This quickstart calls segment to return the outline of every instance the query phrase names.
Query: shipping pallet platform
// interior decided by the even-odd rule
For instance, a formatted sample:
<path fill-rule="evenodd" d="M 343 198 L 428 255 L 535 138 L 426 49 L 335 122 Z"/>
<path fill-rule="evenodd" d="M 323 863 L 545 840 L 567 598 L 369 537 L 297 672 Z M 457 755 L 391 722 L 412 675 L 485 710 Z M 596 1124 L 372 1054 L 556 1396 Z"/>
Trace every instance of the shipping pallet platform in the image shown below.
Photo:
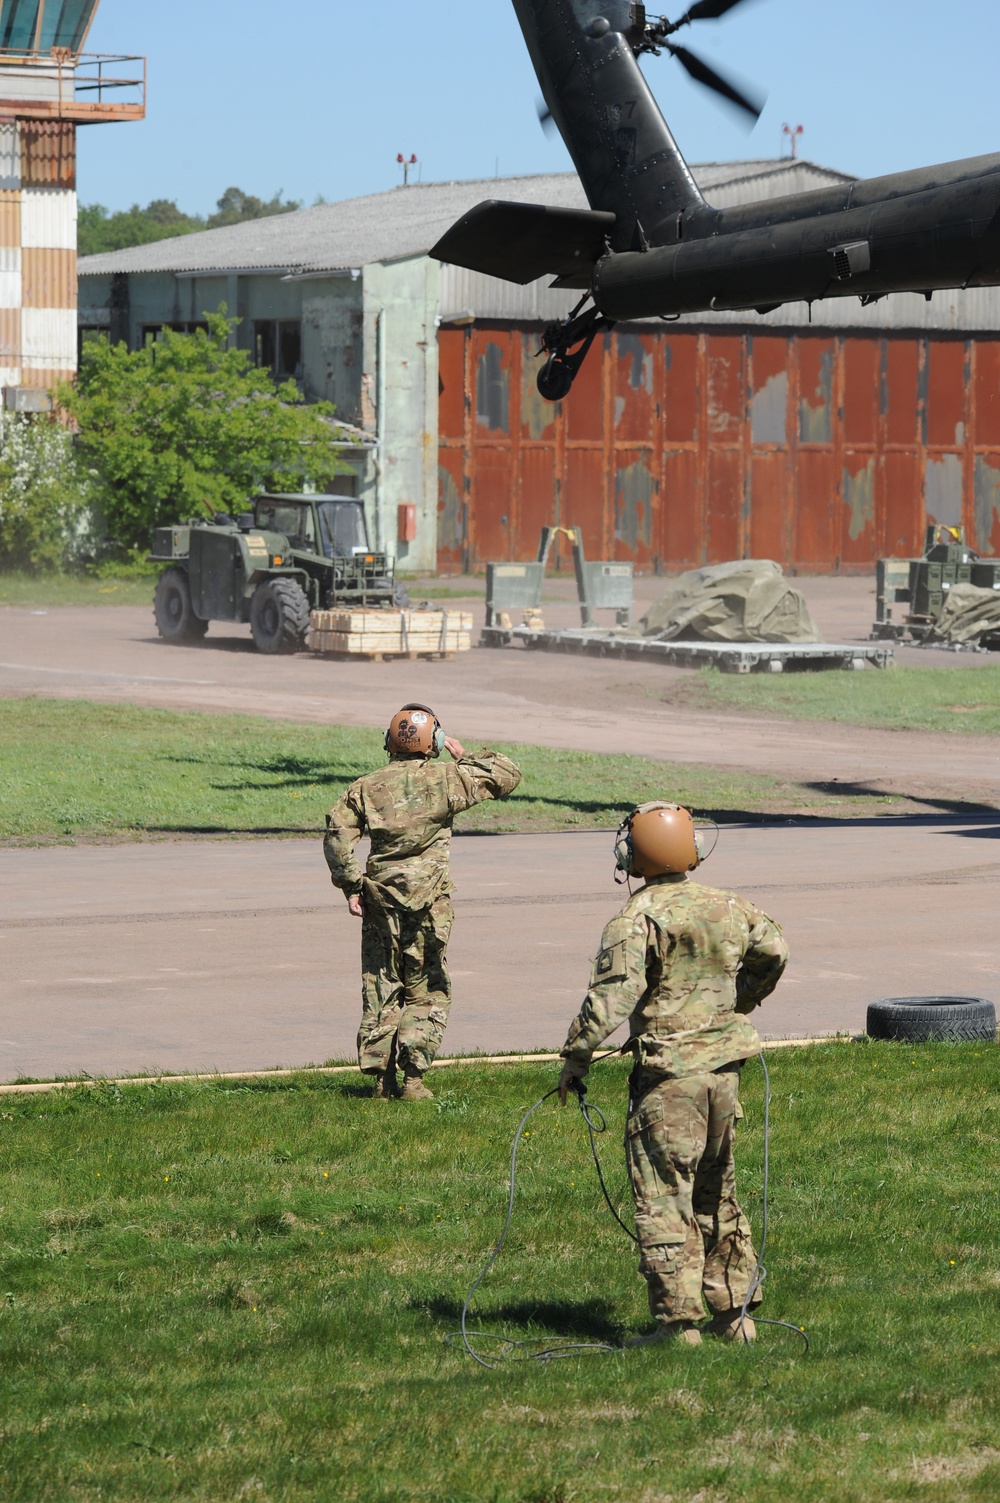
<path fill-rule="evenodd" d="M 420 650 L 398 651 L 390 649 L 327 650 L 315 647 L 312 652 L 332 661 L 377 662 L 402 660 L 451 661 L 456 655 L 456 651 Z"/>
<path fill-rule="evenodd" d="M 652 661 L 683 667 L 714 666 L 726 673 L 773 672 L 838 669 L 855 671 L 869 667 L 886 668 L 893 665 L 893 648 L 889 643 L 829 644 L 712 643 L 688 640 L 663 641 L 629 636 L 620 632 L 583 629 L 545 629 L 487 626 L 481 631 L 480 646 L 498 648 L 520 643 L 529 649 Z"/>

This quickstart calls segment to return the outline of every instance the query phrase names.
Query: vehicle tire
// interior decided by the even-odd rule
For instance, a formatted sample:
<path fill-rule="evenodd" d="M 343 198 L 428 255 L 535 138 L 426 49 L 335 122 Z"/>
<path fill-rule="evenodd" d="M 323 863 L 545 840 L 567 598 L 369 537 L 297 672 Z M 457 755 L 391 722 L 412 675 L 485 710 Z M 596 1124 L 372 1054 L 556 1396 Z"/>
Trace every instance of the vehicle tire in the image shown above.
<path fill-rule="evenodd" d="M 165 570 L 160 576 L 155 587 L 153 609 L 154 617 L 160 637 L 173 644 L 188 644 L 203 638 L 208 629 L 208 622 L 195 615 L 192 605 L 189 580 L 186 571 L 178 567 L 172 567 Z"/>
<path fill-rule="evenodd" d="M 870 1004 L 867 1011 L 866 1032 L 870 1038 L 915 1043 L 930 1041 L 995 1042 L 997 1032 L 997 1018 L 994 1003 L 981 998 L 950 996 L 916 996 L 885 999 Z"/>
<path fill-rule="evenodd" d="M 393 604 L 395 608 L 402 609 L 407 609 L 410 605 L 410 598 L 407 590 L 401 581 L 395 581 L 393 587 Z"/>
<path fill-rule="evenodd" d="M 267 654 L 293 653 L 303 649 L 310 621 L 310 606 L 304 591 L 294 579 L 267 579 L 257 586 L 251 601 L 250 618 L 252 636 L 257 650 Z"/>

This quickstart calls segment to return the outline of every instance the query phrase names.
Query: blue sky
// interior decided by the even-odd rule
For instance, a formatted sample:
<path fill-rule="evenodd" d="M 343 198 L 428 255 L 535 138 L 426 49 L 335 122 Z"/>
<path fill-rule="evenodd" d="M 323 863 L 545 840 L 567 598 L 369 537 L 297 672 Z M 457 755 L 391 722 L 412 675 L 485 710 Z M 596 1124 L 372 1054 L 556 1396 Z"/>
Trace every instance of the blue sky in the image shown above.
<path fill-rule="evenodd" d="M 320 194 L 331 201 L 394 187 L 401 179 L 395 154 L 416 152 L 426 181 L 567 170 L 570 164 L 560 140 L 543 135 L 534 112 L 537 89 L 510 0 L 212 0 L 102 0 L 87 47 L 100 52 L 145 53 L 149 61 L 149 110 L 145 123 L 88 127 L 80 131 L 79 188 L 81 201 L 117 209 L 159 197 L 173 198 L 188 212 L 208 213 L 229 184 L 266 197 L 278 190 L 309 203 Z M 991 0 L 750 0 L 723 21 L 692 26 L 683 39 L 711 63 L 758 84 L 770 95 L 761 121 L 750 135 L 667 58 L 646 60 L 646 73 L 685 155 L 693 161 L 779 156 L 783 123 L 805 125 L 801 155 L 864 176 L 1000 150 L 996 62 L 1000 37 L 1000 2 Z"/>

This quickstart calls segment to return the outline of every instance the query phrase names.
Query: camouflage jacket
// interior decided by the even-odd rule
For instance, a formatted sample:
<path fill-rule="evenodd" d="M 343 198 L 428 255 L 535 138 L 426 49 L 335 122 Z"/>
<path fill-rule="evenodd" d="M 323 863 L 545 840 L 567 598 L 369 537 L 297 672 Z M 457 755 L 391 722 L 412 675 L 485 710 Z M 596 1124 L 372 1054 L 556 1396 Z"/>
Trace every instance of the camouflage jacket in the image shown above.
<path fill-rule="evenodd" d="M 437 898 L 452 891 L 449 868 L 452 823 L 456 814 L 488 799 L 506 797 L 521 781 L 520 769 L 505 755 L 484 750 L 452 762 L 393 756 L 385 767 L 356 780 L 327 815 L 324 851 L 334 885 L 350 895 L 364 891 L 368 899 L 416 910 L 430 905 Z M 353 851 L 361 835 L 370 835 L 371 849 L 365 873 Z"/>
<path fill-rule="evenodd" d="M 641 1070 L 655 1076 L 676 1076 L 711 1070 L 757 1053 L 761 1043 L 747 1016 L 774 989 L 787 963 L 788 950 L 779 927 L 745 898 L 682 878 L 662 877 L 648 881 L 605 928 L 586 1000 L 571 1027 L 561 1055 L 568 1061 L 585 1066 L 598 1046 L 627 1018 L 630 1028 L 629 1048 Z"/>

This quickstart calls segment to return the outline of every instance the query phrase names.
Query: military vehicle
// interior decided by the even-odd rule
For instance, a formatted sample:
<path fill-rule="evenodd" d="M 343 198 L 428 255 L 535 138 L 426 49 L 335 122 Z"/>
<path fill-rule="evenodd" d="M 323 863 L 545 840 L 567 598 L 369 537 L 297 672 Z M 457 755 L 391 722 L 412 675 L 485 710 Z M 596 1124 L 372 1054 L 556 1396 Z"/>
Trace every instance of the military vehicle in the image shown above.
<path fill-rule="evenodd" d="M 150 560 L 166 564 L 154 591 L 154 616 L 160 636 L 171 643 L 190 644 L 203 638 L 212 620 L 249 622 L 256 649 L 268 654 L 296 652 L 304 647 L 311 611 L 338 607 L 397 608 L 409 604 L 405 591 L 394 578 L 394 566 L 383 552 L 371 551 L 363 505 L 355 498 L 333 495 L 263 494 L 255 498 L 253 510 L 235 518 L 216 512 L 210 520 L 194 519 L 183 525 L 157 529 Z"/>
<path fill-rule="evenodd" d="M 876 617 L 871 634 L 872 639 L 904 640 L 907 636 L 921 642 L 934 635 L 951 590 L 957 585 L 968 584 L 976 588 L 995 592 L 1000 598 L 1000 559 L 981 558 L 966 541 L 963 527 L 931 523 L 926 530 L 924 553 L 920 558 L 883 558 L 876 562 Z M 995 629 L 988 629 L 981 644 L 993 650 L 1000 650 L 1000 636 Z M 900 621 L 893 618 L 893 608 L 898 604 L 908 608 Z"/>

